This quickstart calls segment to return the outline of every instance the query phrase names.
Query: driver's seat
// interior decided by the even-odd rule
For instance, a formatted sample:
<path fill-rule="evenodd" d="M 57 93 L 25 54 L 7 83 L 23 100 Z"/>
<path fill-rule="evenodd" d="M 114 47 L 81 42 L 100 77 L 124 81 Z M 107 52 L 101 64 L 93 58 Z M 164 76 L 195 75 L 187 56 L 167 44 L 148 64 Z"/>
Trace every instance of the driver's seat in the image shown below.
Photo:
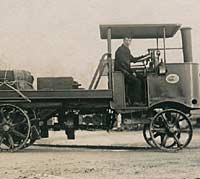
<path fill-rule="evenodd" d="M 113 73 L 113 104 L 115 108 L 119 109 L 123 109 L 129 106 L 130 107 L 134 107 L 134 103 L 130 104 L 129 105 L 127 100 L 129 97 L 127 96 L 125 86 L 126 86 L 124 78 L 124 74 L 120 71 L 116 71 L 114 72 Z M 143 94 L 143 100 L 141 104 L 143 106 L 147 103 L 146 96 L 147 90 L 146 85 L 146 81 L 145 79 L 141 81 L 143 82 L 142 84 Z"/>

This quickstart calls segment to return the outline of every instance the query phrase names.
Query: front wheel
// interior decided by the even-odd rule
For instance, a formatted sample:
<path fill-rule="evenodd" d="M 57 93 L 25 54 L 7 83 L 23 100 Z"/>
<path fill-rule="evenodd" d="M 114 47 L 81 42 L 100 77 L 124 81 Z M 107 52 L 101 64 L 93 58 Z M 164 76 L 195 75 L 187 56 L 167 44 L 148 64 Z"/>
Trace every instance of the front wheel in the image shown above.
<path fill-rule="evenodd" d="M 167 151 L 176 151 L 182 149 L 188 145 L 192 139 L 193 131 L 191 123 L 188 117 L 182 112 L 178 110 L 172 109 L 167 109 L 162 111 L 155 115 L 150 124 L 150 135 L 152 140 L 156 147 L 157 147 L 162 150 Z"/>

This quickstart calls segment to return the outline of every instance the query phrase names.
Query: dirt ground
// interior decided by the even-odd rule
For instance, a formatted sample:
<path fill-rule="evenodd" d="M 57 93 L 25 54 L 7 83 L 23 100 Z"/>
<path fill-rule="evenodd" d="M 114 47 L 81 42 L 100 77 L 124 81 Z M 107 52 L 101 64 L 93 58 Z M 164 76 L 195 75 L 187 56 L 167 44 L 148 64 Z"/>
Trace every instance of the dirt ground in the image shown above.
<path fill-rule="evenodd" d="M 66 140 L 66 137 L 63 132 L 50 132 L 50 138 L 38 141 L 38 144 L 61 144 L 69 147 L 45 147 L 33 146 L 16 153 L 0 153 L 0 179 L 81 179 L 135 179 L 145 178 L 164 179 L 195 179 L 200 178 L 200 130 L 195 130 L 193 139 L 188 148 L 176 153 L 168 153 L 149 148 L 143 139 L 141 131 L 131 132 L 114 132 L 108 133 L 104 131 L 93 132 L 83 131 L 76 131 L 77 140 L 73 141 Z M 116 149 L 111 147 L 116 145 Z M 91 146 L 91 148 L 86 147 Z"/>

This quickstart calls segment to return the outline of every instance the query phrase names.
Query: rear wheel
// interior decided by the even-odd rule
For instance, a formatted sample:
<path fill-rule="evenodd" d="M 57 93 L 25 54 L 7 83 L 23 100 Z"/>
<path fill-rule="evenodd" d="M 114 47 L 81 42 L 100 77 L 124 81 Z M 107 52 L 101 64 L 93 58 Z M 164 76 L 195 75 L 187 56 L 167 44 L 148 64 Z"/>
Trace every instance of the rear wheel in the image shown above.
<path fill-rule="evenodd" d="M 30 127 L 31 127 L 29 118 L 27 114 L 20 108 L 14 105 L 8 104 L 3 104 L 5 105 L 0 105 L 0 150 L 3 151 L 16 151 L 24 147 L 24 146 L 29 138 L 30 132 Z"/>
<path fill-rule="evenodd" d="M 190 142 L 191 141 L 193 132 L 191 123 L 188 117 L 182 112 L 178 110 L 172 109 L 166 109 L 156 114 L 150 124 L 150 135 L 155 146 L 162 150 L 167 151 L 176 151 L 181 149 L 187 146 Z"/>

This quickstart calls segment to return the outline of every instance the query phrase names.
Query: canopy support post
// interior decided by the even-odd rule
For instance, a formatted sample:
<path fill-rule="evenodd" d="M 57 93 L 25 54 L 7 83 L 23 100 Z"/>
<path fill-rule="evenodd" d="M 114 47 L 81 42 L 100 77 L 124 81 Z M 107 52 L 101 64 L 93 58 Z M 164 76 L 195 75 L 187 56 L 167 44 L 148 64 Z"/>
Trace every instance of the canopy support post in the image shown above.
<path fill-rule="evenodd" d="M 156 41 L 156 47 L 158 51 L 159 48 L 159 40 L 157 36 Z"/>
<path fill-rule="evenodd" d="M 163 27 L 163 41 L 164 55 L 164 64 L 166 64 L 166 29 L 167 28 Z"/>
<path fill-rule="evenodd" d="M 112 56 L 111 41 L 111 28 L 108 28 L 107 31 L 107 50 L 108 54 L 107 58 L 108 62 L 108 89 L 112 89 Z"/>

